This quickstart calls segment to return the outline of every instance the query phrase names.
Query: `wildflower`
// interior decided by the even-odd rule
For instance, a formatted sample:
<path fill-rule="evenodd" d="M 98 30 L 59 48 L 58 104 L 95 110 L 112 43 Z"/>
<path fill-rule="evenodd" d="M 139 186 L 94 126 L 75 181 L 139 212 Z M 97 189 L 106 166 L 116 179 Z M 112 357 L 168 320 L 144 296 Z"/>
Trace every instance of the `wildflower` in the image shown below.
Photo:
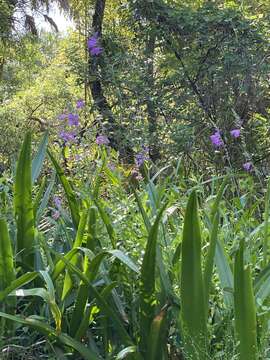
<path fill-rule="evenodd" d="M 83 108 L 85 105 L 85 104 L 84 100 L 80 99 L 79 99 L 76 104 L 76 108 L 79 109 Z"/>
<path fill-rule="evenodd" d="M 68 121 L 70 126 L 78 126 L 79 124 L 79 116 L 76 114 L 69 113 L 68 116 Z"/>
<path fill-rule="evenodd" d="M 57 208 L 60 208 L 61 206 L 62 201 L 60 197 L 58 196 L 54 196 L 54 203 Z"/>
<path fill-rule="evenodd" d="M 98 36 L 96 32 L 92 37 L 89 38 L 87 42 L 88 47 L 89 51 L 90 49 L 95 47 L 98 46 Z"/>
<path fill-rule="evenodd" d="M 58 117 L 59 120 L 65 120 L 67 118 L 67 114 L 60 114 Z"/>
<path fill-rule="evenodd" d="M 60 212 L 57 210 L 54 211 L 52 216 L 54 220 L 58 220 L 58 219 L 60 216 Z"/>
<path fill-rule="evenodd" d="M 75 139 L 75 134 L 76 133 L 72 132 L 61 131 L 59 135 L 60 138 L 66 142 L 73 142 Z"/>
<path fill-rule="evenodd" d="M 108 163 L 107 167 L 108 165 L 108 167 L 111 171 L 115 171 L 116 169 L 115 165 L 114 164 L 110 162 L 111 163 Z"/>
<path fill-rule="evenodd" d="M 210 136 L 210 139 L 213 145 L 213 146 L 218 147 L 222 147 L 224 144 L 219 131 L 216 131 L 215 133 Z"/>
<path fill-rule="evenodd" d="M 143 177 L 142 176 L 137 169 L 132 169 L 131 174 L 131 178 L 134 179 L 138 181 L 143 180 Z"/>
<path fill-rule="evenodd" d="M 103 50 L 101 46 L 99 44 L 99 39 L 97 33 L 92 36 L 92 37 L 88 39 L 87 44 L 89 50 L 91 55 L 96 56 L 100 55 Z"/>
<path fill-rule="evenodd" d="M 90 54 L 94 56 L 96 55 L 96 56 L 100 55 L 103 50 L 101 47 L 95 47 L 91 49 L 90 50 Z"/>
<path fill-rule="evenodd" d="M 237 138 L 240 136 L 240 129 L 234 129 L 230 131 L 230 133 L 232 137 Z"/>
<path fill-rule="evenodd" d="M 145 146 L 142 146 L 142 151 L 136 154 L 135 157 L 135 163 L 137 167 L 138 167 L 142 166 L 144 162 L 150 160 L 149 153 L 149 148 Z"/>
<path fill-rule="evenodd" d="M 251 162 L 247 162 L 243 164 L 243 166 L 244 170 L 249 171 L 251 171 L 252 167 L 252 163 Z"/>
<path fill-rule="evenodd" d="M 105 135 L 98 135 L 96 138 L 96 143 L 99 145 L 108 145 L 110 142 L 107 136 Z"/>

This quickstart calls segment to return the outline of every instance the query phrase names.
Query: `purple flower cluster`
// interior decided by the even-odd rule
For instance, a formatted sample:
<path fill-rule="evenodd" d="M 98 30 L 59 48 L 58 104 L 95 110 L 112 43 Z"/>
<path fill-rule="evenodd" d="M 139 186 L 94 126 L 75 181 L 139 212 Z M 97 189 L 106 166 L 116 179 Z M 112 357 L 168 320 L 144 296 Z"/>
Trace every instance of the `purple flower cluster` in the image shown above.
<path fill-rule="evenodd" d="M 69 112 L 71 113 L 66 113 L 66 109 L 65 112 L 59 115 L 58 118 L 61 121 L 67 120 L 69 126 L 74 127 L 72 126 L 78 127 L 79 125 L 79 115 L 75 113 Z M 64 129 L 60 131 L 59 136 L 63 141 L 67 143 L 74 142 L 76 138 L 76 132 L 73 130 L 68 130 Z M 76 103 L 76 107 L 77 109 L 81 109 L 85 106 L 85 102 L 81 99 L 78 99 Z M 67 124 L 61 124 L 64 126 Z"/>
<path fill-rule="evenodd" d="M 99 38 L 97 33 L 96 32 L 93 36 L 88 39 L 87 43 L 88 49 L 91 55 L 93 56 L 97 56 L 101 54 L 103 50 L 101 46 L 99 44 Z"/>
<path fill-rule="evenodd" d="M 64 130 L 59 133 L 59 137 L 66 142 L 74 142 L 76 136 L 75 132 L 71 131 L 64 131 Z"/>
<path fill-rule="evenodd" d="M 217 147 L 222 147 L 224 144 L 223 140 L 222 140 L 220 132 L 217 130 L 215 133 L 210 136 L 210 139 L 214 147 L 219 148 Z"/>
<path fill-rule="evenodd" d="M 251 162 L 247 162 L 243 164 L 243 168 L 244 170 L 249 172 L 250 171 L 252 170 L 252 163 Z"/>
<path fill-rule="evenodd" d="M 96 138 L 96 143 L 99 145 L 108 145 L 110 142 L 107 136 L 105 135 L 98 135 Z"/>
<path fill-rule="evenodd" d="M 79 124 L 79 115 L 70 113 L 68 115 L 68 120 L 69 126 L 78 126 Z"/>
<path fill-rule="evenodd" d="M 211 140 L 213 146 L 217 148 L 220 147 L 224 146 L 224 143 L 221 137 L 220 131 L 216 129 L 215 133 L 210 136 L 210 140 Z M 238 128 L 230 130 L 230 134 L 231 136 L 236 139 L 240 137 L 241 133 L 241 130 Z M 243 169 L 248 172 L 252 170 L 252 163 L 248 161 L 249 162 L 244 163 L 243 165 Z"/>
<path fill-rule="evenodd" d="M 84 106 L 85 108 L 85 104 L 84 100 L 80 99 L 79 99 L 76 104 L 76 108 L 79 109 L 83 108 Z"/>
<path fill-rule="evenodd" d="M 216 130 L 215 133 L 210 136 L 210 139 L 214 147 L 220 147 L 224 146 L 224 143 L 222 139 L 221 134 L 219 130 Z M 231 136 L 234 138 L 239 138 L 241 133 L 241 130 L 239 129 L 232 129 L 230 132 Z"/>
<path fill-rule="evenodd" d="M 149 148 L 145 146 L 142 146 L 142 151 L 136 154 L 135 157 L 135 163 L 137 167 L 139 167 L 143 165 L 145 161 L 149 161 L 150 160 L 149 153 Z"/>
<path fill-rule="evenodd" d="M 240 129 L 234 129 L 230 131 L 231 136 L 235 138 L 236 138 L 240 137 L 240 133 L 241 133 Z"/>

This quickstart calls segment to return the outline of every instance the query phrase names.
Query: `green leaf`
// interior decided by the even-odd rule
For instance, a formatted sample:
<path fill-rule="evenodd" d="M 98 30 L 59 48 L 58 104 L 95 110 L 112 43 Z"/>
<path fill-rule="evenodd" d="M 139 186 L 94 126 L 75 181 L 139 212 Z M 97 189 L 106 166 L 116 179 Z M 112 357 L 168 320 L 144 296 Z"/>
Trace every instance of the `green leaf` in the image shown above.
<path fill-rule="evenodd" d="M 5 318 L 16 322 L 26 326 L 32 327 L 37 330 L 41 333 L 48 337 L 54 337 L 58 341 L 67 346 L 74 349 L 81 355 L 84 360 L 100 360 L 102 359 L 89 349 L 79 342 L 73 339 L 65 333 L 58 333 L 51 327 L 45 323 L 30 317 L 24 318 L 17 316 L 11 315 L 1 312 L 0 311 L 0 316 Z"/>
<path fill-rule="evenodd" d="M 96 289 L 90 282 L 86 275 L 83 273 L 76 267 L 65 257 L 59 254 L 57 254 L 62 260 L 65 264 L 68 269 L 69 270 L 78 276 L 80 280 L 84 282 L 88 287 L 90 292 L 91 292 L 93 297 L 96 298 L 97 303 L 100 307 L 101 311 L 102 311 L 112 320 L 115 325 L 117 331 L 124 344 L 129 345 L 133 345 L 133 343 L 129 335 L 125 329 L 121 321 L 118 316 L 115 312 L 114 310 L 99 293 Z"/>
<path fill-rule="evenodd" d="M 13 255 L 11 242 L 6 221 L 4 219 L 0 219 L 0 291 L 2 291 L 12 284 L 12 282 L 15 278 L 15 270 L 13 260 Z"/>
<path fill-rule="evenodd" d="M 220 281 L 223 292 L 224 300 L 225 304 L 228 308 L 232 308 L 233 306 L 233 297 L 232 293 L 225 291 L 224 289 L 233 289 L 233 275 L 230 267 L 229 260 L 225 251 L 223 244 L 218 240 L 217 239 L 216 247 L 215 262 L 217 267 L 217 271 L 219 276 Z"/>
<path fill-rule="evenodd" d="M 122 360 L 128 358 L 130 354 L 135 354 L 135 352 L 137 356 L 138 353 L 137 352 L 138 350 L 136 346 L 131 346 L 127 347 L 120 351 L 117 355 L 115 359 L 116 360 Z M 141 358 L 138 354 L 139 358 L 140 360 Z"/>
<path fill-rule="evenodd" d="M 101 200 L 97 201 L 96 199 L 94 202 L 99 212 L 101 218 L 105 226 L 111 242 L 113 248 L 117 247 L 116 246 L 116 235 L 112 224 L 110 218 L 104 209 L 101 203 Z"/>
<path fill-rule="evenodd" d="M 257 339 L 257 335 L 256 312 L 250 267 L 244 265 L 244 241 L 241 241 L 239 250 L 238 250 L 235 258 L 234 279 L 234 300 L 235 322 L 236 333 L 239 341 L 240 360 L 258 360 Z"/>
<path fill-rule="evenodd" d="M 17 247 L 17 252 L 19 252 L 23 264 L 32 270 L 34 267 L 34 251 L 35 239 L 34 216 L 32 201 L 32 192 L 31 169 L 31 134 L 30 132 L 26 134 L 20 153 L 17 165 L 15 181 L 15 188 L 14 201 L 15 215 L 17 227 L 17 239 L 16 243 Z"/>
<path fill-rule="evenodd" d="M 77 248 L 81 246 L 86 227 L 88 216 L 89 210 L 85 209 L 80 217 L 79 227 L 78 228 L 75 240 L 73 246 L 73 248 Z M 65 277 L 62 295 L 62 301 L 65 299 L 72 289 L 73 284 L 72 281 L 70 274 L 67 272 Z M 76 265 L 76 264 L 78 260 L 78 254 L 75 254 L 71 260 L 69 261 L 73 264 Z"/>
<path fill-rule="evenodd" d="M 79 213 L 79 205 L 74 191 L 70 183 L 64 174 L 64 172 L 50 151 L 48 149 L 48 153 L 51 160 L 53 164 L 59 179 L 64 189 L 68 202 L 74 227 L 77 229 L 79 225 L 80 216 Z"/>
<path fill-rule="evenodd" d="M 140 332 L 141 336 L 140 343 L 140 351 L 146 352 L 147 347 L 147 343 L 152 321 L 154 317 L 155 305 L 156 300 L 155 297 L 155 284 L 156 274 L 155 276 L 156 260 L 157 246 L 158 230 L 162 215 L 166 207 L 166 203 L 159 212 L 152 227 L 151 228 L 149 234 L 141 270 L 141 281 L 140 285 L 141 289 L 140 296 L 140 314 Z"/>
<path fill-rule="evenodd" d="M 9 286 L 4 289 L 4 290 L 0 292 L 0 301 L 3 301 L 10 293 L 16 289 L 21 287 L 27 284 L 33 280 L 38 276 L 38 272 L 30 272 L 24 274 L 18 278 L 12 281 Z"/>
<path fill-rule="evenodd" d="M 269 297 L 270 293 L 270 264 L 268 264 L 259 274 L 256 278 L 254 282 L 254 290 L 256 302 L 258 305 L 262 304 L 267 297 Z"/>
<path fill-rule="evenodd" d="M 209 294 L 213 270 L 215 253 L 216 251 L 216 247 L 218 232 L 219 218 L 219 214 L 217 213 L 214 218 L 213 222 L 213 226 L 211 231 L 209 248 L 208 251 L 205 266 L 203 277 L 204 283 L 205 300 L 206 314 L 208 313 Z"/>
<path fill-rule="evenodd" d="M 149 360 L 154 360 L 161 359 L 163 348 L 162 350 L 162 346 L 166 346 L 166 342 L 164 341 L 166 336 L 166 317 L 167 309 L 165 308 L 160 311 L 158 315 L 156 315 L 152 322 L 150 331 L 149 336 L 147 354 L 146 359 Z"/>
<path fill-rule="evenodd" d="M 39 145 L 38 150 L 33 160 L 32 165 L 32 183 L 34 184 L 38 177 L 42 168 L 43 163 L 46 155 L 46 151 L 48 142 L 48 132 L 46 132 L 43 137 Z"/>
<path fill-rule="evenodd" d="M 205 298 L 201 262 L 201 235 L 198 212 L 197 205 L 197 197 L 194 190 L 190 196 L 188 202 L 184 220 L 181 261 L 181 312 L 182 328 L 184 339 L 184 346 L 187 357 L 195 360 L 202 360 L 207 358 L 207 325 L 205 309 Z"/>

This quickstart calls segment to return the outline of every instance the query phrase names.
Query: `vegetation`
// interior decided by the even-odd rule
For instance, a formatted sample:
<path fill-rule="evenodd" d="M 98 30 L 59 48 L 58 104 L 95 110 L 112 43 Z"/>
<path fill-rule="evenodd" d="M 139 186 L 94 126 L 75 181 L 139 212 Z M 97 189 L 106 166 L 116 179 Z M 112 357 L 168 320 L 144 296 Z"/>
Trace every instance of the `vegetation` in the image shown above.
<path fill-rule="evenodd" d="M 269 328 L 270 266 L 269 211 L 270 207 L 269 154 L 269 6 L 268 1 L 203 1 L 137 0 L 32 2 L 0 0 L 0 326 L 0 359 L 64 359 L 196 360 L 221 359 L 257 360 L 270 358 Z M 57 23 L 48 12 L 53 4 L 74 21 L 74 28 L 63 34 L 57 32 Z M 39 31 L 39 14 L 52 26 L 53 32 Z"/>

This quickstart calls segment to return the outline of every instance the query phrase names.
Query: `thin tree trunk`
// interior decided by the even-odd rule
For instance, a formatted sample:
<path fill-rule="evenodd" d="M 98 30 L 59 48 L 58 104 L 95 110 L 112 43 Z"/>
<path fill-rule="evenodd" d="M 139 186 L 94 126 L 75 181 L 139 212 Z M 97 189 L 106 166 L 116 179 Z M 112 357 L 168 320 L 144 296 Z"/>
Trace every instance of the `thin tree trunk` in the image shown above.
<path fill-rule="evenodd" d="M 146 52 L 145 50 L 147 61 L 147 70 L 148 94 L 149 94 L 147 98 L 146 103 L 148 115 L 148 123 L 150 156 L 153 162 L 156 162 L 160 158 L 159 141 L 157 131 L 157 115 L 155 109 L 155 105 L 152 99 L 152 91 L 154 88 L 154 56 L 156 36 L 152 31 L 148 37 L 146 43 Z"/>
<path fill-rule="evenodd" d="M 88 67 L 89 65 L 89 75 L 90 79 L 89 83 L 92 96 L 95 105 L 102 118 L 104 129 L 110 141 L 110 146 L 119 152 L 120 156 L 124 161 L 129 162 L 133 162 L 133 153 L 132 148 L 128 145 L 121 145 L 119 139 L 123 137 L 122 133 L 125 129 L 117 124 L 116 120 L 114 116 L 109 103 L 104 94 L 102 83 L 100 78 L 99 69 L 103 70 L 102 69 L 100 61 L 100 56 L 89 56 Z M 95 9 L 92 22 L 92 26 L 93 32 L 97 34 L 101 40 L 102 34 L 102 30 L 103 22 L 106 0 L 96 0 L 95 5 Z"/>

